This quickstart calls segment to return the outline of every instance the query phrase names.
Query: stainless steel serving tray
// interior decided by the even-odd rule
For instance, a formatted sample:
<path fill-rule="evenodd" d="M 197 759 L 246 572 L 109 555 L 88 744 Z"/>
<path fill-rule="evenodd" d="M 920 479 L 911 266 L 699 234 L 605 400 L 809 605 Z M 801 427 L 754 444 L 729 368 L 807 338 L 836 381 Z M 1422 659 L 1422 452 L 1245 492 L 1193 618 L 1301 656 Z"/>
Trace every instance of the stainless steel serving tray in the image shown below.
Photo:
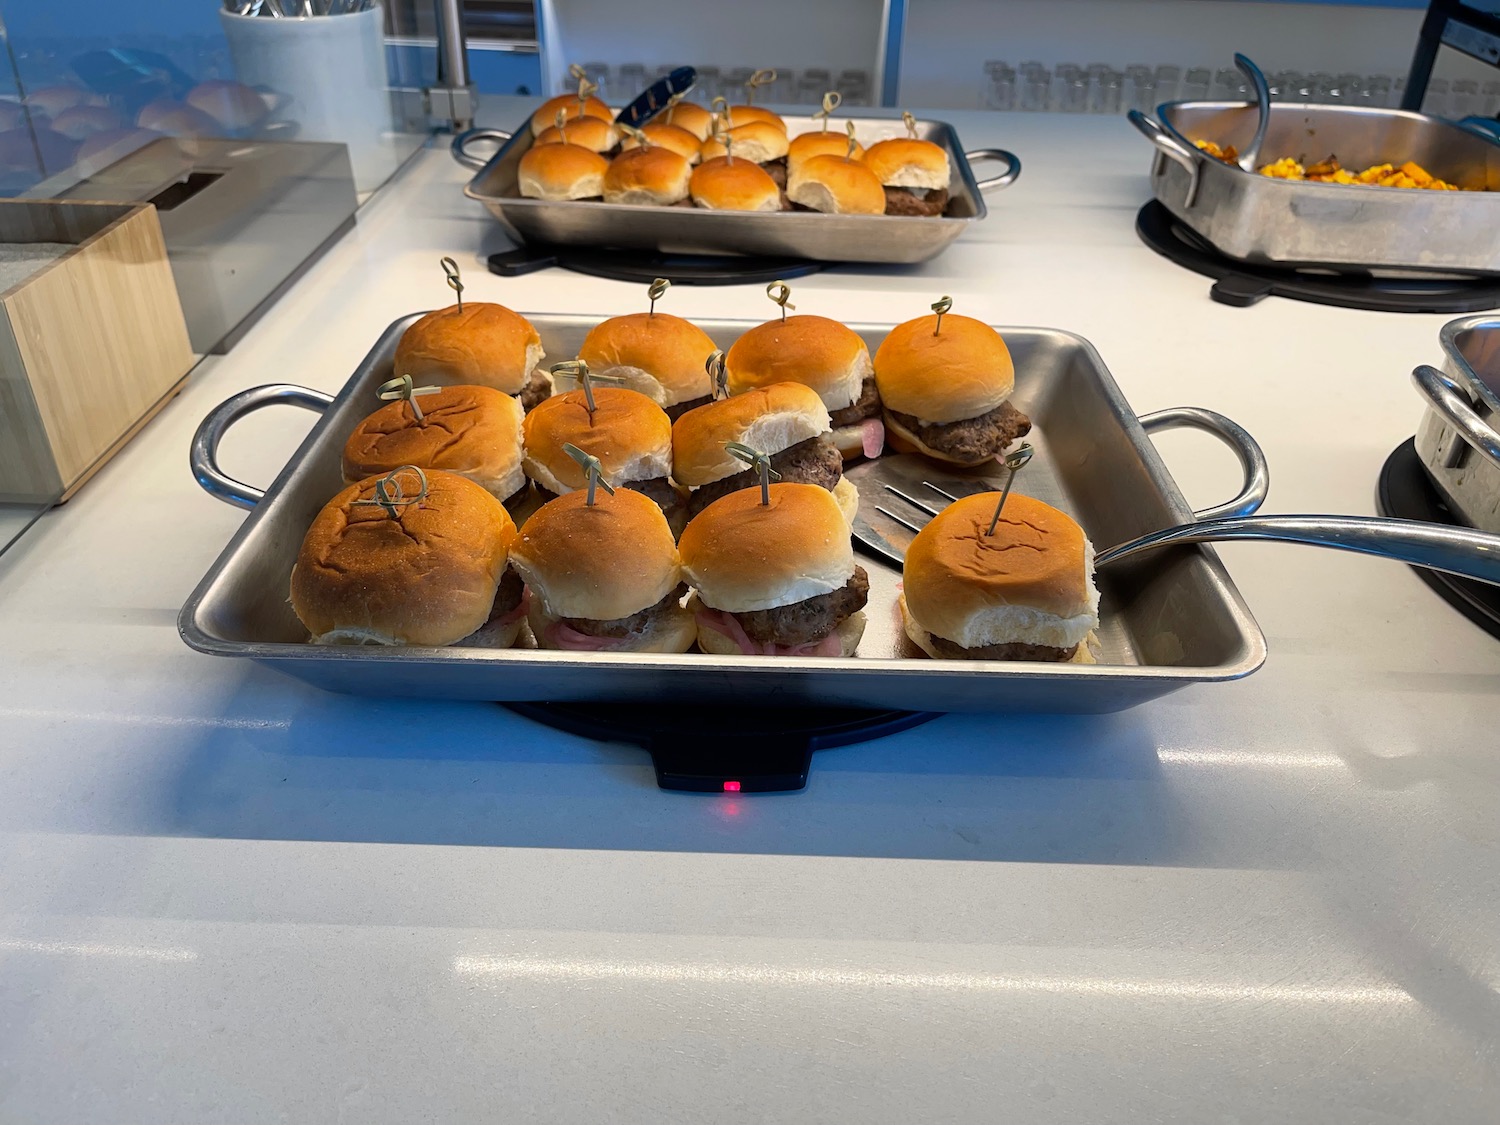
<path fill-rule="evenodd" d="M 205 418 L 193 445 L 194 472 L 209 491 L 254 510 L 184 606 L 178 622 L 186 643 L 212 655 L 250 658 L 319 687 L 347 693 L 489 700 L 731 701 L 790 706 L 827 705 L 947 711 L 1109 712 L 1124 709 L 1194 682 L 1236 679 L 1257 670 L 1265 658 L 1264 638 L 1212 549 L 1192 546 L 1121 563 L 1101 574 L 1101 663 L 1092 665 L 930 660 L 906 642 L 895 610 L 899 571 L 875 559 L 860 559 L 871 578 L 868 630 L 855 658 L 789 658 L 648 654 L 584 654 L 516 649 L 324 647 L 310 645 L 287 600 L 289 574 L 306 529 L 322 506 L 341 488 L 340 451 L 351 429 L 378 405 L 374 387 L 391 376 L 392 352 L 414 315 L 393 323 L 335 400 L 304 388 L 275 386 L 242 392 Z M 1030 440 L 1038 452 L 1016 486 L 1070 512 L 1100 548 L 1194 518 L 1151 442 L 1092 346 L 1076 336 L 1048 329 L 1002 328 L 1018 370 L 1015 400 L 1036 422 Z M 226 479 L 214 464 L 218 438 L 239 416 L 277 402 L 325 410 L 308 438 L 265 493 Z M 597 317 L 532 315 L 549 358 L 572 356 Z M 754 321 L 699 321 L 720 346 L 727 347 Z M 891 325 L 855 325 L 873 350 Z M 1160 426 L 1189 421 L 1166 411 Z"/>
<path fill-rule="evenodd" d="M 1441 329 L 1440 341 L 1445 357 L 1442 371 L 1425 365 L 1414 370 L 1413 380 L 1429 406 L 1415 435 L 1415 448 L 1431 480 L 1454 512 L 1474 528 L 1500 534 L 1500 316 L 1487 314 L 1454 320 Z"/>
<path fill-rule="evenodd" d="M 1228 257 L 1247 262 L 1292 267 L 1362 268 L 1380 271 L 1474 275 L 1500 272 L 1500 146 L 1491 137 L 1447 121 L 1407 111 L 1293 103 L 1274 103 L 1259 160 L 1266 163 L 1287 155 L 1317 161 L 1333 152 L 1345 167 L 1361 168 L 1384 161 L 1415 161 L 1433 174 L 1464 187 L 1487 189 L 1453 192 L 1393 189 L 1272 179 L 1207 156 L 1194 146 L 1201 139 L 1246 150 L 1256 129 L 1257 109 L 1242 102 L 1175 102 L 1158 107 L 1159 123 L 1134 112 L 1130 119 L 1158 149 L 1150 172 L 1154 196 L 1174 215 Z"/>
<path fill-rule="evenodd" d="M 529 126 L 524 124 L 515 134 L 486 129 L 472 130 L 454 140 L 454 155 L 463 164 L 480 169 L 465 189 L 465 195 L 482 203 L 518 242 L 715 255 L 776 255 L 840 262 L 916 263 L 932 258 L 958 237 L 970 223 L 987 216 L 983 192 L 1009 186 L 1020 174 L 1020 161 L 1001 148 L 965 152 L 952 125 L 926 119 L 916 123 L 917 135 L 942 146 L 949 154 L 952 173 L 950 213 L 941 217 L 840 215 L 793 212 L 758 213 L 529 199 L 519 195 L 517 169 L 521 158 L 534 142 Z M 862 144 L 906 134 L 899 119 L 841 118 L 855 123 Z M 977 182 L 970 162 L 990 158 L 1007 164 L 1005 173 Z M 821 121 L 809 117 L 784 115 L 791 136 L 821 128 Z M 486 162 L 468 151 L 468 146 L 480 140 L 503 140 L 502 147 Z"/>

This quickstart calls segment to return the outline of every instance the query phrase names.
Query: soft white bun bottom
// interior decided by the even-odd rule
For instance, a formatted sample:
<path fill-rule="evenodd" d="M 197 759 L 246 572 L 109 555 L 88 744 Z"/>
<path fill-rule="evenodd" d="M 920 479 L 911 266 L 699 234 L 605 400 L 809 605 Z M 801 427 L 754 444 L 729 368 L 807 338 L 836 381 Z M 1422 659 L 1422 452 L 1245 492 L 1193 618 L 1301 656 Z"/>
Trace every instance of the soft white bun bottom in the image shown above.
<path fill-rule="evenodd" d="M 611 652 L 654 652 L 677 653 L 687 652 L 696 639 L 697 625 L 691 612 L 680 607 L 655 619 L 640 633 L 612 642 Z M 541 599 L 533 594 L 528 613 L 528 621 L 539 648 L 554 648 L 547 640 L 547 628 L 559 620 L 542 608 Z"/>
<path fill-rule="evenodd" d="M 829 187 L 820 182 L 809 179 L 802 179 L 788 185 L 787 198 L 793 202 L 819 212 L 833 214 L 842 213 L 836 197 Z"/>
<path fill-rule="evenodd" d="M 1051 625 L 1038 629 L 1018 628 L 1015 634 L 969 644 L 949 637 L 945 638 L 965 648 L 979 648 L 991 645 L 1017 643 L 1063 649 L 1077 646 L 1076 652 L 1068 660 L 1057 663 L 1096 664 L 1091 648 L 1095 636 L 1096 618 L 1062 619 L 1039 613 L 1026 607 L 997 607 L 1005 609 L 1025 610 L 1035 618 L 1051 618 Z M 897 599 L 904 629 L 908 638 L 930 656 L 939 659 L 954 658 L 938 652 L 933 642 L 933 634 L 918 623 L 910 613 L 904 594 Z M 1031 639 L 1037 636 L 1060 638 L 1076 634 L 1076 639 L 1069 641 L 1061 639 Z M 1084 629 L 1079 634 L 1075 622 L 1084 621 Z"/>
<path fill-rule="evenodd" d="M 535 343 L 527 346 L 525 355 L 526 377 L 523 383 L 528 382 L 535 373 L 536 369 L 545 356 L 545 352 L 540 343 Z M 552 380 L 550 374 L 545 374 L 548 386 L 552 387 Z"/>
<path fill-rule="evenodd" d="M 866 628 L 867 620 L 863 611 L 856 611 L 836 628 L 835 633 L 841 644 L 840 657 L 854 656 Z M 730 638 L 713 629 L 699 626 L 697 630 L 697 642 L 702 652 L 713 655 L 744 655 L 737 644 Z M 697 601 L 695 597 L 689 603 L 689 609 L 695 608 Z"/>
<path fill-rule="evenodd" d="M 946 162 L 938 170 L 918 163 L 911 163 L 899 166 L 883 180 L 884 186 L 917 189 L 924 192 L 948 188 L 951 176 Z"/>
<path fill-rule="evenodd" d="M 638 455 L 625 462 L 618 470 L 607 474 L 608 483 L 613 487 L 619 487 L 631 481 L 641 481 L 670 476 L 672 468 L 671 451 L 669 446 L 662 450 Z M 525 475 L 542 487 L 559 496 L 575 490 L 562 482 L 546 466 L 528 454 L 524 461 Z"/>
<path fill-rule="evenodd" d="M 847 522 L 851 527 L 857 515 L 860 499 L 857 487 L 846 478 L 842 478 L 831 492 Z"/>
<path fill-rule="evenodd" d="M 638 188 L 629 189 L 621 192 L 609 193 L 604 196 L 606 202 L 612 204 L 669 206 L 687 197 L 686 180 L 685 175 L 681 192 L 655 191 Z"/>
<path fill-rule="evenodd" d="M 832 429 L 832 438 L 841 455 L 845 461 L 855 460 L 864 456 L 863 440 L 863 427 L 861 423 L 850 426 L 843 426 Z"/>
<path fill-rule="evenodd" d="M 523 197 L 540 199 L 547 201 L 566 201 L 583 199 L 598 198 L 603 195 L 603 184 L 604 172 L 599 172 L 585 175 L 560 188 L 550 189 L 538 178 L 533 176 L 519 176 L 518 183 L 520 193 Z"/>
<path fill-rule="evenodd" d="M 602 369 L 593 373 L 602 377 L 622 380 L 619 385 L 645 395 L 659 406 L 670 406 L 676 403 L 667 401 L 666 392 L 657 378 L 643 369 L 626 364 Z"/>
<path fill-rule="evenodd" d="M 451 643 L 449 647 L 474 647 L 498 649 L 515 647 L 523 622 L 518 619 L 507 624 L 487 623 L 469 635 Z M 311 643 L 328 646 L 398 646 L 407 643 L 390 634 L 368 628 L 344 627 L 313 638 Z"/>
<path fill-rule="evenodd" d="M 717 436 L 725 440 L 733 440 L 755 449 L 780 452 L 829 431 L 828 411 L 809 395 L 810 408 L 804 411 L 786 409 L 769 411 L 756 417 L 737 434 L 720 432 Z M 720 445 L 717 450 L 710 450 L 712 457 L 700 456 L 685 467 L 684 474 L 694 488 L 710 484 L 745 471 L 746 465 Z"/>

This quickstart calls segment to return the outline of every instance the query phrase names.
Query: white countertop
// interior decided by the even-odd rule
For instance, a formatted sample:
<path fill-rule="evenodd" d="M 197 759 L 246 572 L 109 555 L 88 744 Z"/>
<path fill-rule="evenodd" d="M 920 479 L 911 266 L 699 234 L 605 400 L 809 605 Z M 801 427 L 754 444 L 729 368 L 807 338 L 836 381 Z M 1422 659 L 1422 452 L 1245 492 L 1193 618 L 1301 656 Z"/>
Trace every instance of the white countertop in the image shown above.
<path fill-rule="evenodd" d="M 482 257 L 505 240 L 459 189 L 466 175 L 437 148 L 361 211 L 359 224 L 229 355 L 204 362 L 181 397 L 89 485 L 0 561 L 0 1120 L 22 1122 L 500 1121 L 615 1122 L 1493 1122 L 1500 1099 L 1500 647 L 1397 564 L 1271 544 L 1220 549 L 1268 638 L 1269 662 L 1245 682 L 1192 688 L 1131 712 L 1105 717 L 951 717 L 879 742 L 819 753 L 804 794 L 698 797 L 657 791 L 644 753 L 550 733 L 493 705 L 374 703 L 322 693 L 255 666 L 194 654 L 176 637 L 176 612 L 243 517 L 199 491 L 186 468 L 189 435 L 214 404 L 249 385 L 284 380 L 337 390 L 389 321 L 448 299 L 435 259 L 449 253 L 464 263 L 469 296 L 532 311 L 624 312 L 640 305 L 640 288 L 552 271 L 508 282 L 484 273 Z M 1018 186 L 991 199 L 991 218 L 925 268 L 833 271 L 794 282 L 799 310 L 852 319 L 904 320 L 946 291 L 960 311 L 1004 324 L 1064 327 L 1092 340 L 1138 412 L 1191 403 L 1227 412 L 1260 438 L 1273 466 L 1269 511 L 1372 512 L 1377 470 L 1422 415 L 1408 371 L 1438 358 L 1439 316 L 1370 315 L 1272 299 L 1245 311 L 1210 303 L 1206 280 L 1156 257 L 1132 232 L 1150 151 L 1122 120 L 951 114 L 969 145 L 1010 145 L 1027 163 Z M 225 441 L 226 468 L 265 483 L 308 429 L 307 413 L 263 411 Z M 1238 467 L 1209 437 L 1174 433 L 1160 443 L 1189 500 L 1208 505 L 1234 491 Z M 675 287 L 666 307 L 685 315 L 765 315 L 759 290 Z"/>

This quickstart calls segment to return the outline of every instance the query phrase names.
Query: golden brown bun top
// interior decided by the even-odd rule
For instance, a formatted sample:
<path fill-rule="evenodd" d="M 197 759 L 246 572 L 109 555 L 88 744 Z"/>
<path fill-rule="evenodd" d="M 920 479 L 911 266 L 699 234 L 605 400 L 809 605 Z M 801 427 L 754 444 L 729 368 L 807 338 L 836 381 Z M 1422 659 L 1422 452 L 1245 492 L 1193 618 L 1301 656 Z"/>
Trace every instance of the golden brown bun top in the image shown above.
<path fill-rule="evenodd" d="M 601 181 L 609 166 L 609 159 L 590 148 L 569 143 L 538 143 L 523 154 L 518 165 L 518 180 L 535 180 L 548 194 L 560 192 L 593 176 Z"/>
<path fill-rule="evenodd" d="M 486 622 L 516 529 L 504 506 L 481 486 L 463 477 L 438 470 L 428 470 L 426 498 L 397 508 L 394 517 L 381 505 L 354 503 L 375 498 L 377 476 L 342 489 L 321 511 L 306 534 L 292 575 L 291 598 L 294 610 L 315 638 L 336 629 L 362 629 L 400 643 L 445 646 L 467 635 Z M 418 493 L 417 474 L 407 471 L 399 479 L 408 496 Z"/>
<path fill-rule="evenodd" d="M 451 386 L 416 398 L 424 417 L 419 423 L 407 401 L 391 401 L 357 424 L 344 447 L 343 472 L 346 479 L 358 479 L 389 472 L 404 464 L 470 474 L 477 469 L 495 467 L 497 477 L 501 468 L 519 466 L 522 410 L 518 400 L 488 386 Z"/>
<path fill-rule="evenodd" d="M 673 477 L 678 483 L 694 489 L 743 471 L 748 467 L 725 450 L 725 442 L 739 442 L 772 455 L 830 429 L 829 414 L 816 391 L 804 384 L 787 382 L 754 389 L 686 411 L 673 425 Z"/>
<path fill-rule="evenodd" d="M 925 629 L 949 639 L 961 638 L 971 618 L 999 606 L 1023 606 L 1066 619 L 1091 612 L 1091 585 L 1084 532 L 1068 515 L 1038 500 L 1011 492 L 993 536 L 985 534 L 1000 496 L 998 492 L 973 494 L 949 505 L 922 529 L 907 548 L 903 578 L 905 599 L 912 614 Z"/>
<path fill-rule="evenodd" d="M 735 128 L 751 123 L 766 123 L 778 128 L 784 136 L 787 132 L 786 123 L 780 116 L 765 108 L 751 105 L 735 105 L 728 108 L 731 126 Z"/>
<path fill-rule="evenodd" d="M 674 201 L 686 197 L 692 167 L 686 158 L 666 148 L 653 146 L 649 148 L 637 148 L 623 152 L 612 160 L 605 174 L 604 187 L 606 194 L 635 191 L 643 191 L 662 197 L 664 201 Z"/>
<path fill-rule="evenodd" d="M 615 620 L 633 615 L 659 602 L 682 581 L 677 547 L 661 507 L 642 494 L 622 487 L 612 495 L 601 488 L 596 493 L 594 506 L 588 506 L 586 491 L 571 492 L 548 502 L 528 518 L 510 553 L 514 568 L 542 601 L 545 611 L 555 617 Z"/>
<path fill-rule="evenodd" d="M 540 466 L 566 489 L 583 489 L 588 482 L 584 470 L 562 447 L 567 442 L 600 459 L 604 474 L 611 483 L 665 476 L 670 462 L 671 423 L 663 409 L 639 392 L 615 387 L 594 387 L 595 410 L 591 416 L 582 389 L 548 397 L 524 417 L 523 430 L 528 474 L 538 478 L 534 468 Z M 542 483 L 553 491 L 559 491 L 543 478 Z"/>
<path fill-rule="evenodd" d="M 938 321 L 935 315 L 919 317 L 896 326 L 877 349 L 874 359 L 875 376 L 883 405 L 889 410 L 914 416 L 926 422 L 948 423 L 979 416 L 996 408 L 1013 393 L 1015 382 L 1013 361 L 999 333 L 982 321 L 952 313 L 943 315 L 940 332 L 934 333 Z"/>
<path fill-rule="evenodd" d="M 443 382 L 491 386 L 508 394 L 520 393 L 541 354 L 539 334 L 526 318 L 499 304 L 465 300 L 461 311 L 456 304 L 431 312 L 412 324 L 399 340 L 394 359 L 394 376 L 411 375 L 417 382 L 434 378 Z"/>
<path fill-rule="evenodd" d="M 573 145 L 598 153 L 608 152 L 620 142 L 618 132 L 611 121 L 596 117 L 585 116 L 581 118 L 574 117 L 566 126 L 565 130 L 560 132 L 554 124 L 537 135 L 531 150 L 543 145 L 562 143 Z"/>
<path fill-rule="evenodd" d="M 794 170 L 789 169 L 788 196 L 792 201 L 826 213 L 884 215 L 886 203 L 883 185 L 864 163 L 838 155 L 819 155 L 800 160 Z"/>
<path fill-rule="evenodd" d="M 713 502 L 687 525 L 679 544 L 684 572 L 704 603 L 712 608 L 735 613 L 786 605 L 840 589 L 855 572 L 848 524 L 832 493 L 817 485 L 794 483 L 770 484 L 770 505 L 763 505 L 759 486 L 732 493 Z"/>
<path fill-rule="evenodd" d="M 661 114 L 657 120 L 683 128 L 693 134 L 700 142 L 708 137 L 712 129 L 712 115 L 707 109 L 690 102 L 680 102 Z"/>
<path fill-rule="evenodd" d="M 223 133 L 224 128 L 217 120 L 200 110 L 169 98 L 159 98 L 147 103 L 138 112 L 135 123 L 138 127 L 176 136 L 214 137 Z"/>
<path fill-rule="evenodd" d="M 747 159 L 753 162 L 767 162 L 787 156 L 788 144 L 784 129 L 779 129 L 767 122 L 756 121 L 745 124 L 736 124 L 727 134 L 733 144 L 733 155 L 736 160 Z M 727 155 L 726 148 L 717 134 L 703 142 L 699 152 L 704 161 Z"/>
<path fill-rule="evenodd" d="M 595 117 L 612 123 L 615 115 L 606 104 L 592 96 L 586 99 L 581 110 L 576 93 L 560 94 L 548 100 L 532 115 L 531 124 L 533 135 L 538 134 L 555 124 L 558 111 L 563 110 L 566 114 L 565 120 L 571 120 L 581 115 Z"/>
<path fill-rule="evenodd" d="M 780 189 L 770 175 L 759 165 L 747 159 L 737 158 L 732 161 L 722 156 L 703 161 L 693 172 L 690 183 L 691 195 L 700 205 L 708 209 L 743 211 L 779 211 L 781 207 Z"/>
<path fill-rule="evenodd" d="M 731 394 L 775 383 L 794 382 L 804 383 L 819 393 L 829 410 L 843 409 L 856 400 L 870 362 L 867 347 L 859 335 L 838 321 L 814 315 L 795 315 L 763 323 L 742 335 L 726 354 L 727 384 Z"/>
<path fill-rule="evenodd" d="M 270 108 L 262 95 L 252 88 L 239 82 L 224 80 L 208 80 L 200 83 L 189 91 L 185 97 L 186 104 L 207 114 L 228 128 L 239 129 L 255 126 L 269 115 Z"/>
<path fill-rule="evenodd" d="M 929 141 L 906 138 L 894 138 L 872 144 L 865 155 L 865 163 L 884 185 L 933 189 L 948 187 L 950 171 L 947 153 L 941 146 Z"/>
<path fill-rule="evenodd" d="M 712 338 L 688 320 L 669 314 L 658 312 L 630 314 L 611 318 L 595 326 L 589 333 L 579 350 L 579 357 L 596 373 L 608 373 L 617 368 L 630 368 L 648 374 L 660 385 L 661 405 L 670 406 L 709 395 L 713 388 L 705 367 L 706 359 L 716 350 Z"/>
<path fill-rule="evenodd" d="M 831 155 L 841 157 L 848 155 L 848 138 L 846 133 L 830 130 L 804 133 L 791 140 L 788 149 L 788 159 L 789 165 L 820 155 Z M 856 140 L 853 155 L 854 160 L 862 159 L 865 149 Z"/>
<path fill-rule="evenodd" d="M 700 144 L 699 138 L 687 129 L 666 123 L 653 121 L 642 127 L 641 131 L 651 145 L 665 148 L 691 160 L 697 157 Z M 636 138 L 628 136 L 622 143 L 622 150 L 629 150 L 640 146 Z"/>

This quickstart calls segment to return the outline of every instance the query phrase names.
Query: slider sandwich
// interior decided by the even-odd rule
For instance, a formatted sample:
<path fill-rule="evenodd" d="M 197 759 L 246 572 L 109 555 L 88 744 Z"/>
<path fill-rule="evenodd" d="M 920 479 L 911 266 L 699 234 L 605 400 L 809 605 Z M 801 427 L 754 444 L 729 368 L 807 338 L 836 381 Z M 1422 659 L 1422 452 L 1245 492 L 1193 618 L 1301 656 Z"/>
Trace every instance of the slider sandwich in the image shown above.
<path fill-rule="evenodd" d="M 750 160 L 731 155 L 706 159 L 693 171 L 690 182 L 690 192 L 695 205 L 707 210 L 769 212 L 783 210 L 782 192 L 776 181 L 764 168 Z"/>
<path fill-rule="evenodd" d="M 802 208 L 832 214 L 881 215 L 886 211 L 885 192 L 880 182 L 867 166 L 850 155 L 855 143 L 851 137 L 845 141 L 846 155 L 813 155 L 800 160 L 787 178 L 787 195 L 790 202 Z"/>
<path fill-rule="evenodd" d="M 415 381 L 489 386 L 518 398 L 527 411 L 551 393 L 551 378 L 537 367 L 544 356 L 538 333 L 528 320 L 501 304 L 469 301 L 435 311 L 420 318 L 406 330 L 397 346 L 393 368 L 397 376 L 411 375 Z"/>
<path fill-rule="evenodd" d="M 864 631 L 869 582 L 865 569 L 855 566 L 848 526 L 838 505 L 827 489 L 800 483 L 775 483 L 739 491 L 716 500 L 690 522 L 679 544 L 684 574 L 697 593 L 688 603 L 696 618 L 699 647 L 706 653 L 795 656 L 852 656 Z"/>
<path fill-rule="evenodd" d="M 764 122 L 753 122 L 745 124 L 737 124 L 717 132 L 700 146 L 700 159 L 705 162 L 731 155 L 736 162 L 743 160 L 759 165 L 780 189 L 786 186 L 786 161 L 788 143 L 785 131 Z"/>
<path fill-rule="evenodd" d="M 584 116 L 597 118 L 606 122 L 614 122 L 614 112 L 603 102 L 590 94 L 580 97 L 579 93 L 570 93 L 556 96 L 546 101 L 532 115 L 530 124 L 533 135 L 537 136 L 554 125 L 557 114 L 562 111 L 568 121 Z"/>
<path fill-rule="evenodd" d="M 503 502 L 513 517 L 521 513 L 530 489 L 522 467 L 522 409 L 517 399 L 487 386 L 411 387 L 408 377 L 406 391 L 390 390 L 399 380 L 382 386 L 381 398 L 396 398 L 360 422 L 347 440 L 342 455 L 342 474 L 346 484 L 389 473 L 405 465 L 454 473 L 472 481 Z"/>
<path fill-rule="evenodd" d="M 523 197 L 554 201 L 600 199 L 604 193 L 604 179 L 610 164 L 608 159 L 590 147 L 570 142 L 538 143 L 523 154 L 518 165 L 518 188 Z M 571 139 L 576 129 L 570 125 L 566 131 Z"/>
<path fill-rule="evenodd" d="M 586 470 L 566 451 L 569 444 L 598 459 L 603 482 L 614 488 L 634 490 L 654 500 L 676 531 L 686 523 L 686 499 L 670 480 L 672 465 L 672 425 L 663 409 L 642 393 L 624 388 L 591 386 L 553 396 L 528 415 L 523 423 L 524 471 L 546 500 L 587 487 Z"/>
<path fill-rule="evenodd" d="M 579 359 L 585 362 L 592 374 L 646 395 L 664 410 L 671 420 L 711 400 L 712 386 L 704 364 L 716 349 L 713 341 L 705 332 L 683 318 L 655 311 L 613 317 L 593 327 L 579 349 Z"/>
<path fill-rule="evenodd" d="M 600 154 L 610 152 L 620 143 L 620 135 L 612 121 L 595 117 L 583 116 L 567 121 L 560 127 L 553 125 L 536 136 L 531 151 L 540 146 L 561 143 L 572 144 Z"/>
<path fill-rule="evenodd" d="M 979 320 L 953 314 L 937 313 L 900 324 L 883 340 L 874 357 L 874 373 L 883 407 L 886 430 L 892 447 L 904 452 L 919 452 L 937 460 L 970 466 L 992 459 L 1031 430 L 1031 420 L 1008 401 L 1015 385 L 1013 361 L 999 333 Z"/>
<path fill-rule="evenodd" d="M 605 202 L 615 204 L 672 206 L 678 204 L 692 206 L 688 196 L 692 167 L 687 158 L 667 148 L 652 144 L 648 143 L 623 151 L 611 161 L 603 177 L 603 195 Z"/>
<path fill-rule="evenodd" d="M 812 157 L 819 156 L 851 157 L 855 161 L 862 160 L 865 149 L 855 140 L 851 150 L 848 137 L 842 132 L 815 131 L 802 134 L 792 139 L 788 146 L 787 161 L 789 177 L 795 174 L 799 165 Z"/>
<path fill-rule="evenodd" d="M 910 137 L 884 140 L 871 145 L 864 155 L 864 162 L 882 185 L 885 198 L 885 214 L 911 216 L 938 216 L 943 214 L 949 201 L 950 165 L 948 154 L 942 147 L 932 142 L 916 138 L 914 118 L 909 113 L 904 114 Z"/>
<path fill-rule="evenodd" d="M 763 452 L 782 482 L 813 484 L 830 492 L 848 524 L 853 521 L 859 502 L 857 488 L 842 476 L 843 459 L 830 432 L 829 415 L 816 391 L 802 384 L 786 382 L 758 388 L 693 409 L 676 421 L 672 432 L 673 480 L 691 489 L 687 509 L 692 517 L 723 496 L 759 485 L 756 467 L 747 467 L 729 448 L 735 443 Z"/>
<path fill-rule="evenodd" d="M 650 122 L 640 127 L 638 132 L 646 143 L 673 151 L 694 163 L 698 163 L 701 140 L 695 134 L 684 128 L 663 122 Z M 627 136 L 621 147 L 624 152 L 641 146 L 642 142 L 639 136 Z"/>
<path fill-rule="evenodd" d="M 879 455 L 884 440 L 880 416 L 881 406 L 868 349 L 859 335 L 839 322 L 813 315 L 800 315 L 767 322 L 752 329 L 739 338 L 726 354 L 727 387 L 731 395 L 781 382 L 800 382 L 816 391 L 830 414 L 834 442 L 845 459 Z"/>
<path fill-rule="evenodd" d="M 660 508 L 640 493 L 623 488 L 611 494 L 604 486 L 578 490 L 546 503 L 529 519 L 510 552 L 512 564 L 527 586 L 530 626 L 540 648 L 595 652 L 685 652 L 695 641 L 696 623 L 679 603 L 686 592 L 674 538 Z"/>
<path fill-rule="evenodd" d="M 933 658 L 1094 663 L 1088 642 L 1098 625 L 1098 593 L 1093 582 L 1094 550 L 1080 527 L 1064 513 L 1028 496 L 1010 494 L 996 517 L 999 492 L 973 494 L 949 505 L 917 534 L 906 550 L 900 610 L 907 636 Z"/>
<path fill-rule="evenodd" d="M 679 127 L 693 134 L 700 142 L 708 138 L 713 129 L 713 115 L 701 106 L 676 97 L 665 111 L 656 119 L 662 123 Z"/>
<path fill-rule="evenodd" d="M 454 473 L 404 466 L 385 476 L 371 477 L 345 488 L 322 509 L 307 532 L 290 578 L 291 607 L 317 644 L 511 647 L 517 638 L 524 615 L 521 581 L 506 568 L 516 526 L 502 505 L 484 487 Z"/>

